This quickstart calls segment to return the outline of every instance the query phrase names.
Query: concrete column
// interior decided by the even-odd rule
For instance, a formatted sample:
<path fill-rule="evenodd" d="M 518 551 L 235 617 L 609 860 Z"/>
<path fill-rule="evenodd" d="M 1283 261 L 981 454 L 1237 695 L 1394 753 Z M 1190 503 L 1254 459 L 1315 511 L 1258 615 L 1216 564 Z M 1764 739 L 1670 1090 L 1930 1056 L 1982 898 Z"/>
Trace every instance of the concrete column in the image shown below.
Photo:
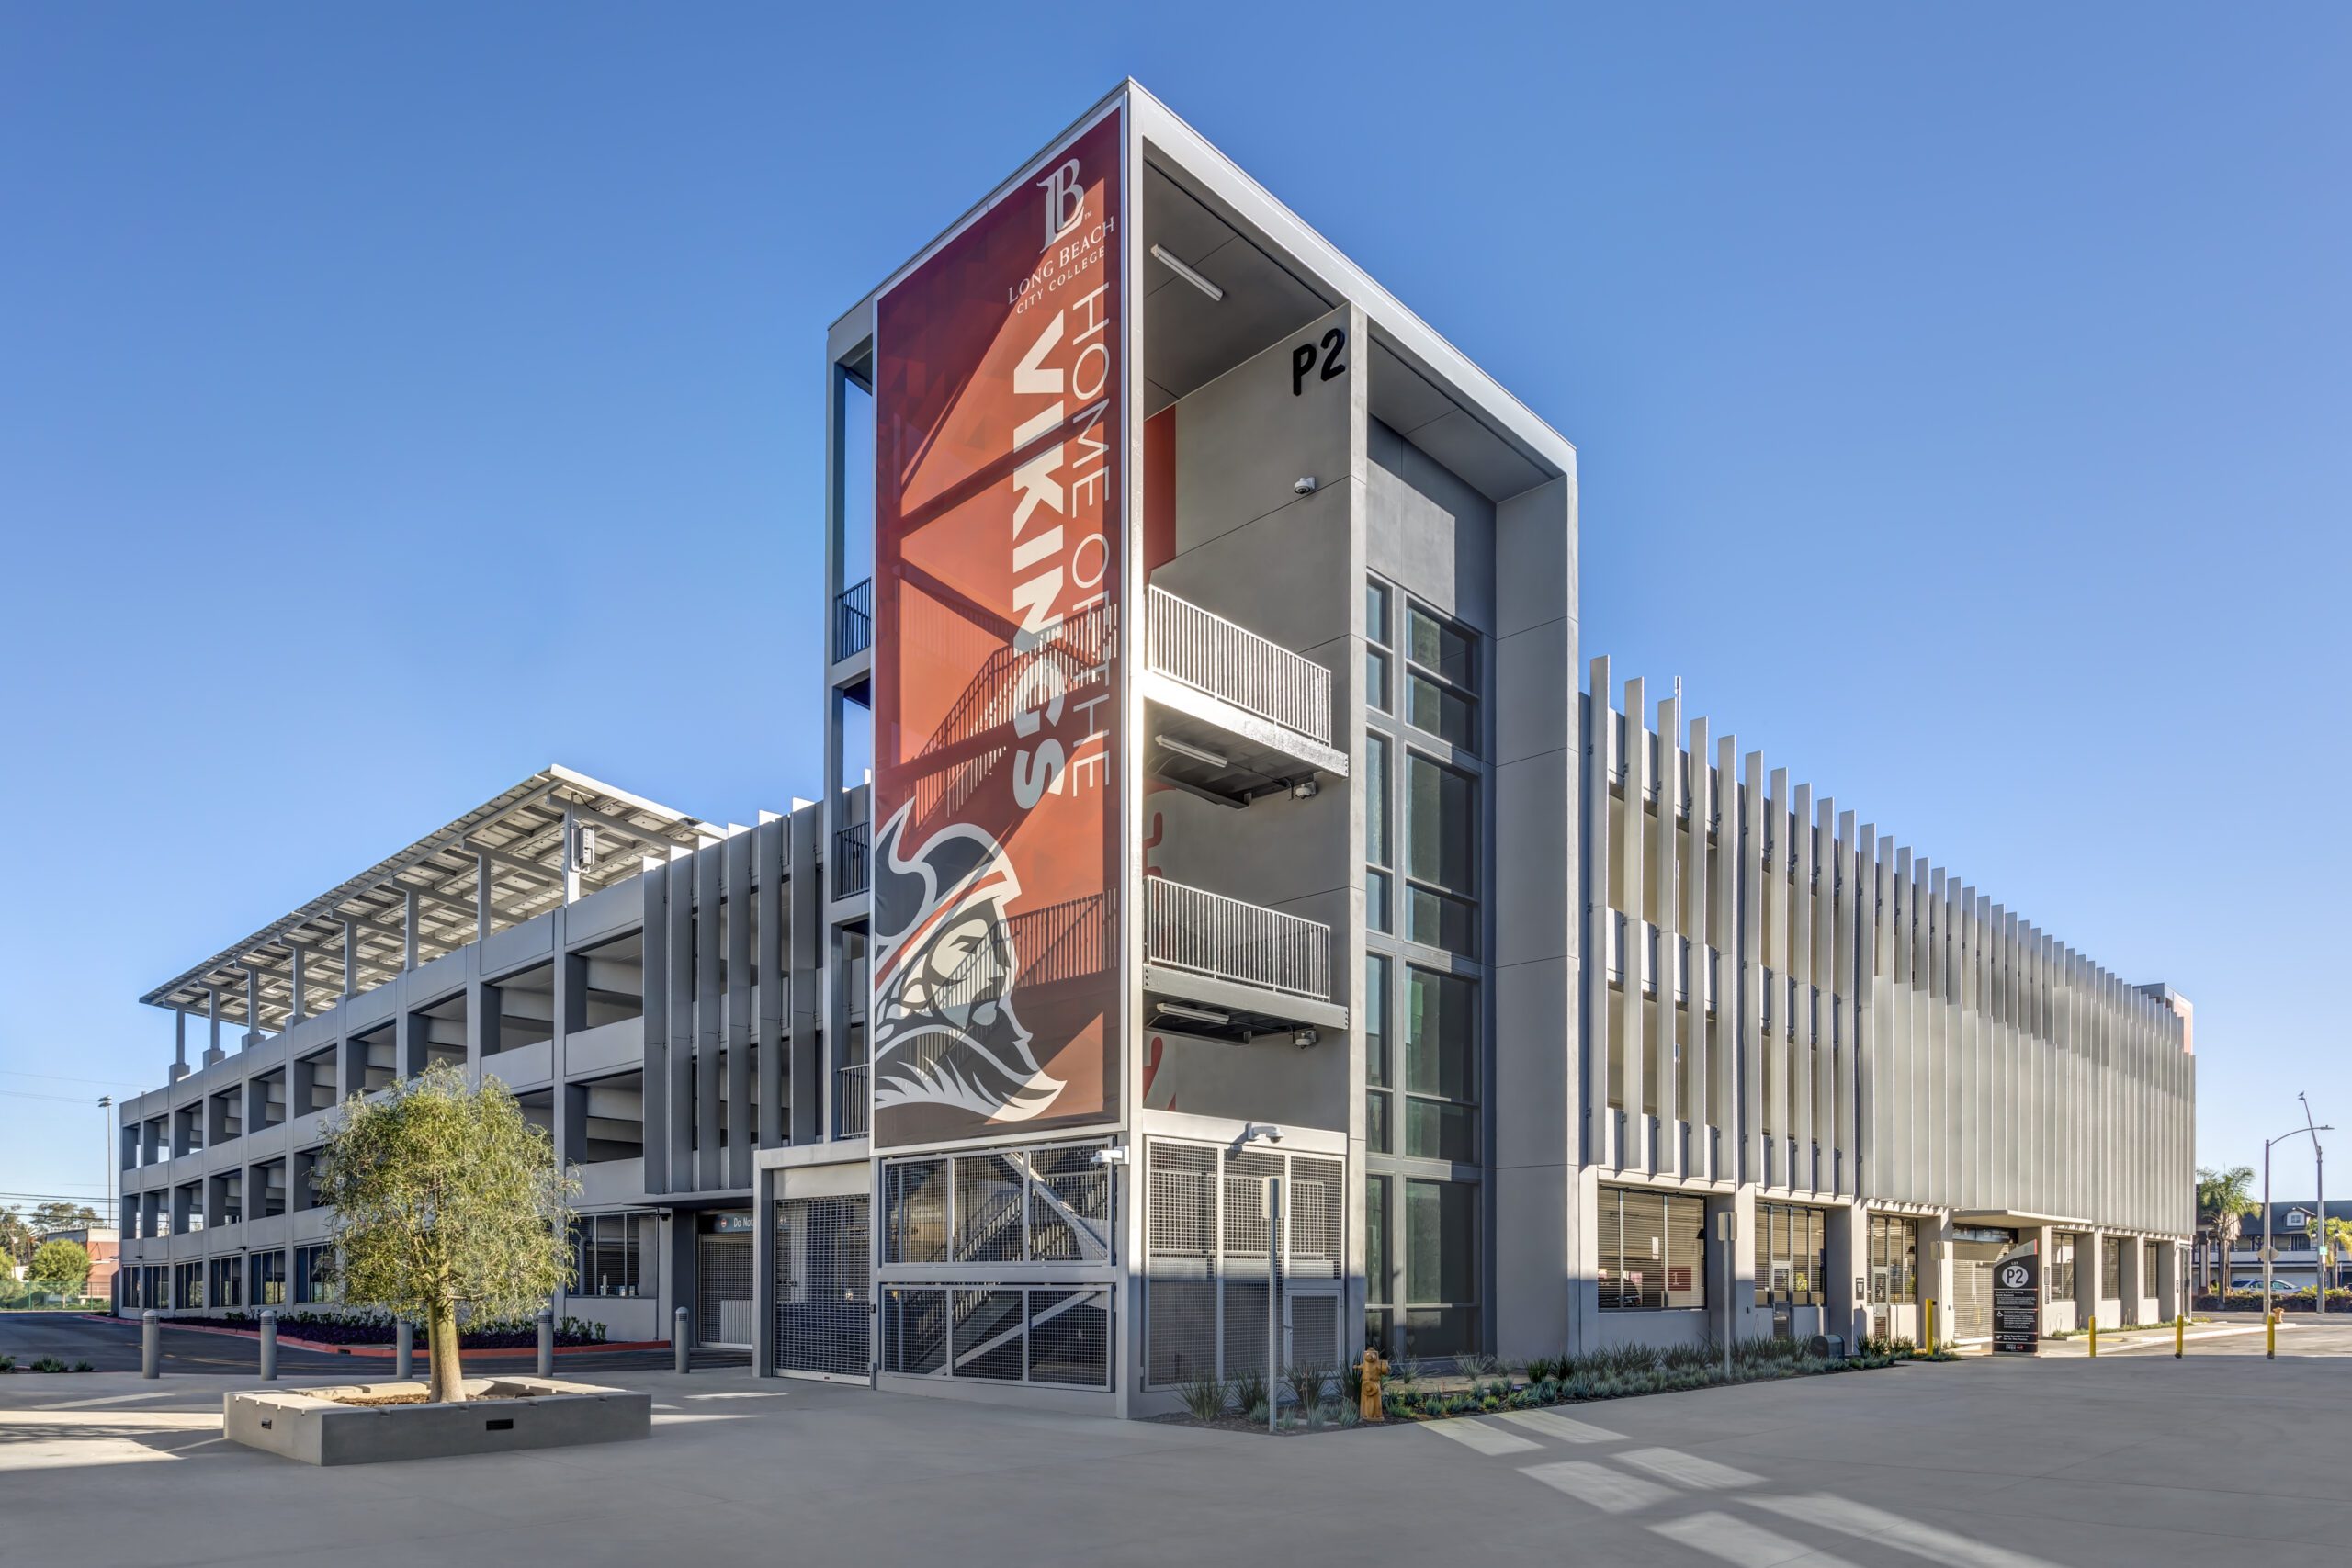
<path fill-rule="evenodd" d="M 1609 830 L 1614 710 L 1611 705 L 1610 661 L 1604 657 L 1591 660 L 1584 711 L 1584 840 L 1589 862 L 1584 880 L 1582 919 L 1587 965 L 1581 987 L 1586 1095 L 1586 1143 L 1589 1160 L 1605 1169 L 1619 1169 L 1622 1161 L 1612 1095 L 1611 998 L 1608 981 L 1608 957 L 1614 921 L 1609 900 L 1613 850 Z"/>
<path fill-rule="evenodd" d="M 1766 1180 L 1763 1081 L 1767 1048 L 1763 1036 L 1763 999 L 1768 978 L 1763 968 L 1762 919 L 1764 890 L 1764 784 L 1761 753 L 1751 751 L 1743 760 L 1744 775 L 1739 802 L 1740 973 L 1739 994 L 1743 1118 L 1741 1180 L 1753 1185 Z M 1752 1208 L 1742 1215 L 1742 1235 L 1747 1235 L 1754 1217 Z"/>
<path fill-rule="evenodd" d="M 783 1042 L 788 978 L 786 969 L 786 852 L 790 831 L 787 820 L 763 811 L 757 832 L 757 985 L 754 1003 L 758 1067 L 756 1135 L 760 1147 L 779 1147 L 789 1141 L 789 1130 L 783 1118 L 789 1068 Z"/>
<path fill-rule="evenodd" d="M 242 1044 L 249 1048 L 261 1041 L 262 1033 L 258 998 L 258 980 L 256 972 L 249 968 L 244 973 L 246 1032 Z"/>
<path fill-rule="evenodd" d="M 186 1055 L 186 1028 L 187 1017 L 185 1009 L 175 1007 L 175 1062 L 170 1076 L 175 1080 L 186 1076 L 189 1070 Z"/>
<path fill-rule="evenodd" d="M 1844 1336 L 1849 1354 L 1869 1330 L 1867 1214 L 1860 1204 L 1826 1208 L 1825 1225 L 1824 1332 Z"/>
<path fill-rule="evenodd" d="M 1789 1119 L 1792 1154 L 1789 1187 L 1799 1190 L 1815 1190 L 1814 1061 L 1815 1052 L 1813 992 L 1814 885 L 1818 861 L 1813 837 L 1811 785 L 1796 785 L 1788 818 L 1791 915 L 1787 929 L 1787 964 L 1793 993 L 1784 987 L 1781 993 L 1789 997 L 1790 1019 L 1794 1033 L 1790 1048 Z"/>
<path fill-rule="evenodd" d="M 1679 820 L 1683 800 L 1680 701 L 1670 695 L 1658 705 L 1657 787 L 1658 811 L 1644 913 L 1655 920 L 1657 1027 L 1651 1051 L 1658 1110 L 1657 1133 L 1667 1145 L 1654 1160 L 1654 1169 L 1677 1176 L 1684 1174 L 1683 1106 L 1680 1098 L 1680 1030 L 1677 1001 L 1685 972 L 1681 945 L 1677 872 Z"/>
<path fill-rule="evenodd" d="M 486 942 L 494 930 L 493 890 L 492 863 L 487 852 L 477 852 L 476 901 L 477 942 Z"/>
<path fill-rule="evenodd" d="M 693 988 L 694 1053 L 696 1065 L 695 1102 L 697 1183 L 704 1190 L 726 1187 L 718 1125 L 723 1082 L 720 1053 L 723 1044 L 721 995 L 723 845 L 707 843 L 693 855 L 693 878 L 695 893 Z"/>
<path fill-rule="evenodd" d="M 1713 1120 L 1717 1129 L 1717 1164 L 1710 1173 L 1717 1180 L 1739 1180 L 1744 1145 L 1752 1130 L 1741 1100 L 1743 1021 L 1742 946 L 1739 883 L 1741 870 L 1739 788 L 1736 737 L 1727 734 L 1718 739 L 1711 784 L 1710 821 L 1717 838 L 1710 852 L 1714 888 L 1713 909 L 1708 925 L 1714 1010 L 1710 1030 Z"/>
<path fill-rule="evenodd" d="M 694 1054 L 695 1042 L 694 938 L 695 865 L 692 851 L 673 849 L 667 877 L 668 999 L 667 1100 L 671 1190 L 691 1192 L 699 1187 L 694 1162 L 695 1115 Z M 691 1233 L 691 1224 L 680 1228 Z M 691 1249 L 691 1234 L 684 1245 Z"/>
<path fill-rule="evenodd" d="M 419 899 L 415 890 L 410 889 L 403 893 L 403 972 L 413 971 L 417 966 L 419 955 Z"/>
<path fill-rule="evenodd" d="M 643 1179 L 649 1195 L 666 1193 L 671 1190 L 668 1100 L 668 864 L 663 861 L 646 856 L 639 875 L 633 880 L 641 898 L 641 952 L 643 1048 L 641 1127 Z M 661 1287 L 667 1291 L 670 1282 L 665 1276 Z"/>
<path fill-rule="evenodd" d="M 1786 769 L 1772 769 L 1766 801 L 1763 859 L 1762 960 L 1769 1001 L 1770 1027 L 1765 1031 L 1764 1060 L 1768 1067 L 1764 1110 L 1768 1154 L 1766 1185 L 1791 1189 L 1796 1184 L 1792 1157 L 1792 1069 L 1790 968 L 1790 868 L 1794 852 L 1789 819 L 1789 776 Z"/>
<path fill-rule="evenodd" d="M 346 919 L 344 923 L 344 950 L 342 996 L 346 1001 L 357 992 L 358 949 L 357 930 L 356 923 Z M 413 906 L 412 894 L 412 913 Z"/>
<path fill-rule="evenodd" d="M 827 972 L 823 965 L 827 899 L 823 885 L 831 867 L 819 863 L 827 810 L 822 802 L 796 807 L 790 818 L 787 940 L 790 969 L 787 1114 L 790 1144 L 810 1144 L 823 1139 L 820 1030 L 825 1003 Z"/>
<path fill-rule="evenodd" d="M 732 1190 L 752 1187 L 752 1152 L 757 1125 L 751 1081 L 752 937 L 756 921 L 752 885 L 754 830 L 737 831 L 723 841 L 722 872 L 726 894 L 726 981 L 724 992 L 725 1104 L 727 1128 L 724 1184 Z M 708 935 L 715 944 L 719 933 L 714 926 Z"/>
<path fill-rule="evenodd" d="M 221 1061 L 226 1057 L 220 1043 L 220 989 L 217 986 L 207 987 L 208 1002 L 209 1041 L 203 1065 L 209 1066 Z"/>
<path fill-rule="evenodd" d="M 305 948 L 300 942 L 289 942 L 291 998 L 289 1011 L 288 1025 L 300 1022 L 306 1017 Z"/>
<path fill-rule="evenodd" d="M 1712 869 L 1708 834 L 1715 800 L 1706 718 L 1688 720 L 1686 750 L 1690 777 L 1688 847 L 1689 856 L 1683 874 L 1680 929 L 1689 946 L 1688 1010 L 1682 1049 L 1690 1055 L 1687 1078 L 1694 1092 L 1684 1112 L 1691 1126 L 1695 1149 L 1690 1170 L 1709 1180 L 1717 1178 L 1714 1128 L 1720 1125 L 1722 1101 L 1713 1089 L 1713 1029 L 1708 1011 L 1712 948 L 1716 939 L 1707 920 Z"/>
<path fill-rule="evenodd" d="M 1623 1095 L 1626 1130 L 1625 1164 L 1636 1171 L 1652 1172 L 1657 1168 L 1649 1107 L 1656 1090 L 1649 1069 L 1645 980 L 1652 978 L 1648 958 L 1651 950 L 1644 848 L 1646 796 L 1650 781 L 1647 709 L 1645 681 L 1636 678 L 1623 683 L 1624 738 L 1622 759 L 1623 808 L 1618 849 L 1623 865 Z"/>

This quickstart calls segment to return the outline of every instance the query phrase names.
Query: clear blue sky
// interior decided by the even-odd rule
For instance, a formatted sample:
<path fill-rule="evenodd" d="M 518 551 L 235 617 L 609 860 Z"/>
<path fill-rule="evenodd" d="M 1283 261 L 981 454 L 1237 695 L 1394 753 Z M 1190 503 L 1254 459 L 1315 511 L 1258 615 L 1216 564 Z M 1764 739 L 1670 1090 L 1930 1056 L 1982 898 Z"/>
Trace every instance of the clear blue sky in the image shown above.
<path fill-rule="evenodd" d="M 2253 1159 L 2306 1089 L 2352 1156 L 2352 1055 L 2335 985 L 2346 964 L 2346 454 L 2352 454 L 2352 23 L 2341 7 L 1532 7 L 1519 17 L 1424 6 L 1100 7 L 461 6 L 0 6 L 0 1192 L 97 1190 L 100 1090 L 161 1082 L 171 1027 L 136 995 L 540 765 L 557 760 L 703 815 L 741 820 L 815 788 L 820 367 L 826 322 L 1124 73 L 1146 83 L 1579 446 L 1586 638 L 1826 790 L 2132 979 L 2168 979 L 2197 1002 L 2205 1160 Z"/>

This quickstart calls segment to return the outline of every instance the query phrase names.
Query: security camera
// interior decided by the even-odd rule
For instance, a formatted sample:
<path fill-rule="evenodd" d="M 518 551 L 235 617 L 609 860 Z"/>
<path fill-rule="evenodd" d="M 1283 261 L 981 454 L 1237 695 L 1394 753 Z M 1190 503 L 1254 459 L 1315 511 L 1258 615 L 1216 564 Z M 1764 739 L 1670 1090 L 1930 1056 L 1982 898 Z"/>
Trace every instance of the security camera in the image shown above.
<path fill-rule="evenodd" d="M 1318 487 L 1318 480 L 1314 476 L 1302 476 L 1294 481 L 1294 493 L 1303 496 L 1315 492 Z"/>
<path fill-rule="evenodd" d="M 1091 1156 L 1091 1163 L 1099 1166 L 1122 1166 L 1129 1163 L 1129 1151 L 1125 1147 L 1114 1145 L 1096 1148 Z"/>
<path fill-rule="evenodd" d="M 1304 800 L 1314 798 L 1319 794 L 1319 783 L 1311 777 L 1293 784 L 1290 788 L 1290 795 L 1294 799 Z"/>
<path fill-rule="evenodd" d="M 1304 1027 L 1295 1031 L 1293 1036 L 1293 1044 L 1299 1049 L 1311 1048 L 1319 1043 L 1320 1036 L 1318 1031 L 1312 1027 Z"/>

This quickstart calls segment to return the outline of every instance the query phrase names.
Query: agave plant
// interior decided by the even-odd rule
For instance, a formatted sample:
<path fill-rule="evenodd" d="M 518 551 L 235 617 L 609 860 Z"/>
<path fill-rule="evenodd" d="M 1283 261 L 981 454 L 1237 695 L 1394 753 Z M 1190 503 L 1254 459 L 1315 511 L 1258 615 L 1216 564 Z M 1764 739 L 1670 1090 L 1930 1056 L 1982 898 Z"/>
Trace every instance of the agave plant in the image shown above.
<path fill-rule="evenodd" d="M 1229 1387 L 1224 1380 L 1211 1376 L 1188 1380 L 1179 1385 L 1179 1394 L 1188 1412 L 1196 1420 L 1208 1424 L 1218 1419 L 1225 1414 L 1230 1393 Z"/>

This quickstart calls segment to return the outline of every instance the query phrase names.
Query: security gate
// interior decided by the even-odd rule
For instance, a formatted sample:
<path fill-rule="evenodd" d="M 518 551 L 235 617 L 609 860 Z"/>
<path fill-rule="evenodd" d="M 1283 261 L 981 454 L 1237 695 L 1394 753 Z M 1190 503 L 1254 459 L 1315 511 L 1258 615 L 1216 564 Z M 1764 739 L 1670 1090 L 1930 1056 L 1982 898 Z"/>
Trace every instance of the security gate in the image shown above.
<path fill-rule="evenodd" d="M 1993 1330 L 1993 1263 L 2016 1243 L 2012 1232 L 1973 1227 L 1955 1231 L 1952 1253 L 1953 1298 L 1950 1338 L 1962 1341 L 1990 1339 Z"/>
<path fill-rule="evenodd" d="M 752 1237 L 742 1225 L 750 1216 L 731 1213 L 701 1217 L 695 1237 L 695 1344 L 740 1349 L 750 1349 L 755 1321 L 752 1304 Z"/>
<path fill-rule="evenodd" d="M 774 1333 L 775 1366 L 780 1371 L 865 1379 L 870 1372 L 872 1286 L 868 1196 L 787 1199 L 775 1204 L 774 1259 L 775 1309 Z"/>

